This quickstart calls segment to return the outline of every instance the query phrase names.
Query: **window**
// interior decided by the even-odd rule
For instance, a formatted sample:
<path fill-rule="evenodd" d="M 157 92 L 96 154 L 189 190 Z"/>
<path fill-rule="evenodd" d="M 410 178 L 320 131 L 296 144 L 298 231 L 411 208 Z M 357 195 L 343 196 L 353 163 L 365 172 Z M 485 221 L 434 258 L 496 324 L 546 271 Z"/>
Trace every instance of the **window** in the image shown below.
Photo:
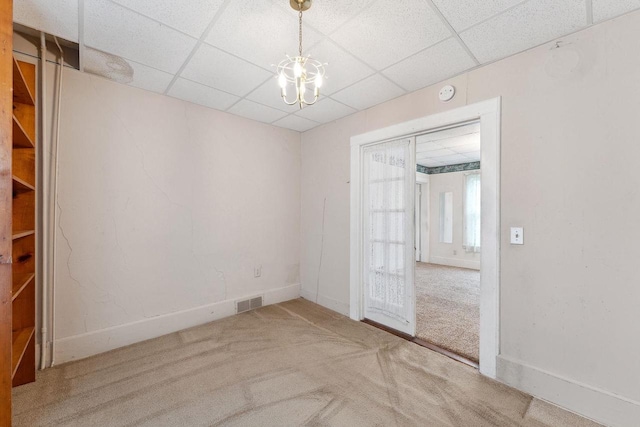
<path fill-rule="evenodd" d="M 440 212 L 440 221 L 439 225 L 440 237 L 439 239 L 440 243 L 453 243 L 453 192 L 442 192 L 440 195 L 440 202 L 439 206 Z"/>
<path fill-rule="evenodd" d="M 465 176 L 464 211 L 464 235 L 463 244 L 465 251 L 471 253 L 480 252 L 481 240 L 481 177 L 480 173 L 472 173 Z"/>

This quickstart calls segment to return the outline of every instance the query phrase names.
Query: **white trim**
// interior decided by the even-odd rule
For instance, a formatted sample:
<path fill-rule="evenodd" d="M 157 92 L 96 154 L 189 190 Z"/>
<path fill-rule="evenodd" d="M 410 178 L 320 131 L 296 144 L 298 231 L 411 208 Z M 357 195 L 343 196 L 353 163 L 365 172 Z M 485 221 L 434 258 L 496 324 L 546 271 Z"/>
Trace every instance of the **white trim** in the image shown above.
<path fill-rule="evenodd" d="M 435 256 L 431 256 L 429 259 L 429 263 L 447 266 L 464 268 L 468 269 L 481 270 L 481 261 L 471 260 L 459 258 L 450 258 Z"/>
<path fill-rule="evenodd" d="M 541 399 L 546 400 L 578 414 L 606 425 L 625 426 L 637 426 L 640 419 L 640 402 L 625 398 L 616 394 L 569 379 L 528 365 L 521 361 L 501 355 L 498 358 L 498 369 L 500 381 Z"/>
<path fill-rule="evenodd" d="M 430 175 L 419 172 L 416 172 L 416 183 L 419 184 L 429 184 L 429 176 Z"/>
<path fill-rule="evenodd" d="M 355 320 L 363 320 L 363 293 L 361 277 L 361 242 L 362 238 L 361 207 L 361 150 L 364 145 L 400 138 L 479 119 L 481 124 L 481 160 L 483 177 L 482 184 L 482 258 L 481 262 L 480 373 L 492 378 L 496 378 L 496 359 L 499 352 L 499 286 L 500 214 L 499 208 L 500 196 L 500 140 L 501 118 L 501 97 L 485 101 L 425 117 L 355 136 L 351 138 L 351 172 L 350 239 L 350 317 Z"/>
<path fill-rule="evenodd" d="M 155 317 L 86 333 L 57 340 L 55 350 L 57 363 L 63 363 L 84 358 L 122 347 L 210 322 L 236 314 L 236 301 L 261 295 L 252 295 L 245 297 L 241 297 Z M 262 293 L 264 305 L 270 305 L 300 297 L 300 284 L 295 284 L 276 289 L 268 290 Z"/>
<path fill-rule="evenodd" d="M 301 292 L 300 296 L 305 299 L 330 309 L 346 316 L 349 316 L 349 305 L 343 302 L 326 296 L 321 294 L 317 294 L 313 291 L 303 288 Z"/>

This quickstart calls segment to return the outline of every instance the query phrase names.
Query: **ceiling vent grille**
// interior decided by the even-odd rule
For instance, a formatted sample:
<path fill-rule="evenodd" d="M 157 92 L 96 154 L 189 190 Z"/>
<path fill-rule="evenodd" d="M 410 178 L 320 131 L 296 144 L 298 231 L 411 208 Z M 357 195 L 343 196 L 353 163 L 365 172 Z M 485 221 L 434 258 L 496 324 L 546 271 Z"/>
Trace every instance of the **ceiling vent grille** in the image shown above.
<path fill-rule="evenodd" d="M 252 310 L 263 306 L 263 296 L 252 298 L 246 300 L 238 301 L 236 303 L 236 313 L 240 313 Z"/>

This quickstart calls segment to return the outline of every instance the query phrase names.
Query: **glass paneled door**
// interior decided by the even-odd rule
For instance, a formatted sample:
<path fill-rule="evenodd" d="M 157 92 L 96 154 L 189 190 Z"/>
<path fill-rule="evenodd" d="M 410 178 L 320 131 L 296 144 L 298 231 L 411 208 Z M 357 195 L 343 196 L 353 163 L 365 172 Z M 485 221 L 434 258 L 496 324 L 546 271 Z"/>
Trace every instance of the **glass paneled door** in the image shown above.
<path fill-rule="evenodd" d="M 414 200 L 416 169 L 414 158 L 415 141 L 412 137 L 399 140 L 366 146 L 363 151 L 363 245 L 364 317 L 407 334 L 415 335 L 414 266 L 415 254 L 414 247 Z"/>

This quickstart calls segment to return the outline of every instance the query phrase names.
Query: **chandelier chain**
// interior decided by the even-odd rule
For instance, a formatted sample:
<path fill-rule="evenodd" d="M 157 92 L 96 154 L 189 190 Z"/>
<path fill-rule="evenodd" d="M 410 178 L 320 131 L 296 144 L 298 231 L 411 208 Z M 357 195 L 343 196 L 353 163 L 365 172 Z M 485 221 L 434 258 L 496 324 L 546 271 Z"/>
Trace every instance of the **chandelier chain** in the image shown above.
<path fill-rule="evenodd" d="M 302 31 L 302 22 L 303 18 L 302 3 L 299 3 L 299 56 L 302 57 L 302 36 L 303 38 Z"/>

